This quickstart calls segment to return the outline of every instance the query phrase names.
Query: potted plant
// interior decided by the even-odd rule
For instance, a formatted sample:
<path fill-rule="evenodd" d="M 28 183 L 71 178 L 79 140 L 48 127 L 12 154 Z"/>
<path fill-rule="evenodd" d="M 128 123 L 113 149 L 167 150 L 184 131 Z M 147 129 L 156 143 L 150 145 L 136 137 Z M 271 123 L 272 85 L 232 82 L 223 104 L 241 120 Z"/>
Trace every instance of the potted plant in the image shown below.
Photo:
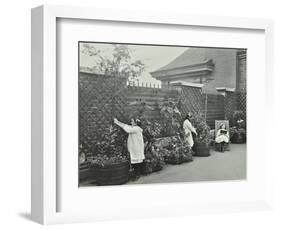
<path fill-rule="evenodd" d="M 96 154 L 91 161 L 91 166 L 94 170 L 96 182 L 97 185 L 112 185 L 123 184 L 127 182 L 129 178 L 129 171 L 130 167 L 129 158 L 126 149 L 124 145 L 126 136 L 124 132 L 116 127 L 110 126 L 101 136 L 96 144 L 95 148 Z"/>
<path fill-rule="evenodd" d="M 162 127 L 161 132 L 162 137 L 177 136 L 180 131 L 182 126 L 181 123 L 182 117 L 181 119 L 181 114 L 177 106 L 177 102 L 174 102 L 176 101 L 169 99 L 167 99 L 160 103 L 158 103 L 159 110 L 160 108 L 161 120 L 162 121 L 161 123 Z"/>
<path fill-rule="evenodd" d="M 197 134 L 197 136 L 194 136 L 194 144 L 193 149 L 195 157 L 196 156 L 210 156 L 210 137 L 211 139 L 210 132 L 210 128 L 206 122 L 206 121 L 202 114 L 198 113 L 191 115 L 191 122 L 194 127 L 195 127 Z"/>
<path fill-rule="evenodd" d="M 165 163 L 162 155 L 157 150 L 157 146 L 156 148 L 155 143 L 156 137 L 160 135 L 160 124 L 157 122 L 151 122 L 146 119 L 142 116 L 142 121 L 143 133 L 145 144 L 145 148 L 144 152 L 145 154 L 145 158 L 143 162 L 142 173 L 142 174 L 146 175 L 151 173 L 154 172 L 162 170 L 163 167 Z"/>
<path fill-rule="evenodd" d="M 142 169 L 142 174 L 145 175 L 162 170 L 162 169 L 165 164 L 164 158 L 163 157 L 157 148 L 154 147 L 156 146 L 152 146 L 148 149 L 146 149 L 145 154 L 145 158 L 143 162 Z"/>
<path fill-rule="evenodd" d="M 171 137 L 170 142 L 170 144 L 165 147 L 160 148 L 163 156 L 164 156 L 165 163 L 170 164 L 181 164 L 185 162 L 189 162 L 192 161 L 192 151 L 190 147 L 189 148 L 188 143 L 179 136 L 175 136 L 177 137 Z"/>
<path fill-rule="evenodd" d="M 161 129 L 161 125 L 157 122 L 154 121 L 152 122 L 147 119 L 146 112 L 149 110 L 153 110 L 153 108 L 148 105 L 144 101 L 142 102 L 134 102 L 129 104 L 132 105 L 136 106 L 135 112 L 129 116 L 132 117 L 136 117 L 141 120 L 141 126 L 143 130 L 143 135 L 145 146 L 144 152 L 145 156 L 145 158 L 142 164 L 142 174 L 145 175 L 158 171 L 162 169 L 164 165 L 164 160 L 162 156 L 157 152 L 154 145 L 156 137 L 160 136 Z"/>
<path fill-rule="evenodd" d="M 92 175 L 92 172 L 89 166 L 89 157 L 88 159 L 84 150 L 83 151 L 83 146 L 84 145 L 80 144 L 79 149 L 79 182 L 89 181 L 93 181 L 95 180 Z"/>
<path fill-rule="evenodd" d="M 233 122 L 234 126 L 230 128 L 230 139 L 231 143 L 237 143 L 237 144 L 246 142 L 246 128 L 244 112 L 240 110 L 236 110 L 238 111 L 234 111 L 233 116 Z"/>

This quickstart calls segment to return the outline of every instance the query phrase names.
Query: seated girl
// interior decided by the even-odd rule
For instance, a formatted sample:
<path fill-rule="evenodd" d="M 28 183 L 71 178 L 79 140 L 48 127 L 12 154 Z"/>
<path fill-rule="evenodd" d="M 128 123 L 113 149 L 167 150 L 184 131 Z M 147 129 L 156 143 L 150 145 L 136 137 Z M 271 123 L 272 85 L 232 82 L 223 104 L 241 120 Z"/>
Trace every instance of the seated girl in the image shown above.
<path fill-rule="evenodd" d="M 226 131 L 226 127 L 225 124 L 221 124 L 217 132 L 215 140 L 216 143 L 220 144 L 220 148 L 221 152 L 224 152 L 225 145 L 229 142 L 229 134 L 227 130 Z"/>

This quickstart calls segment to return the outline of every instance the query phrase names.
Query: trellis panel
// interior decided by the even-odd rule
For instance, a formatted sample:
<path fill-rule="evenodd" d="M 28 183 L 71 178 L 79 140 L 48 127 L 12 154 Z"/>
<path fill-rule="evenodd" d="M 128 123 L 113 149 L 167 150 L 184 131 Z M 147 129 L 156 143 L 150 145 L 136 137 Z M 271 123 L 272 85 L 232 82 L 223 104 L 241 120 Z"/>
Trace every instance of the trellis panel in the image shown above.
<path fill-rule="evenodd" d="M 125 80 L 116 78 L 84 73 L 80 73 L 79 80 L 79 134 L 81 151 L 83 151 L 87 154 L 94 154 L 95 150 L 95 144 L 99 139 L 104 130 L 109 127 L 112 123 L 113 117 L 117 117 L 122 120 L 125 116 L 124 107 L 125 109 L 127 101 L 124 92 L 125 88 Z"/>

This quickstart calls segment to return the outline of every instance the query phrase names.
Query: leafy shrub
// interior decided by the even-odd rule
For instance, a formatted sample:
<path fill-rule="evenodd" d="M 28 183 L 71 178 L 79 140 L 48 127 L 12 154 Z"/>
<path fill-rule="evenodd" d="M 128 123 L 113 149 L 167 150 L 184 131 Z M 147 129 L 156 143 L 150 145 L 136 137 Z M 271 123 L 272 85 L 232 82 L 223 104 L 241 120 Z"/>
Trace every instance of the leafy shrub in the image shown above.
<path fill-rule="evenodd" d="M 144 174 L 148 174 L 153 172 L 161 170 L 165 164 L 164 158 L 161 153 L 162 152 L 159 152 L 155 146 L 151 145 L 151 147 L 146 149 L 145 154 L 145 159 L 143 163 L 143 172 Z"/>
<path fill-rule="evenodd" d="M 204 143 L 209 144 L 210 142 L 211 137 L 210 132 L 210 128 L 206 122 L 206 121 L 202 114 L 198 113 L 196 113 L 192 115 L 190 120 L 192 124 L 196 130 L 197 134 L 195 142 L 196 141 L 200 143 Z"/>
<path fill-rule="evenodd" d="M 159 107 L 161 116 L 162 125 L 161 134 L 163 136 L 172 136 L 177 135 L 180 131 L 182 126 L 181 121 L 182 123 L 182 118 L 176 102 L 170 99 L 166 100 L 161 103 L 159 103 Z"/>
<path fill-rule="evenodd" d="M 245 125 L 245 116 L 244 112 L 240 110 L 236 110 L 236 112 L 235 110 L 232 117 L 233 121 L 234 127 L 242 128 L 246 128 Z"/>
<path fill-rule="evenodd" d="M 111 164 L 119 162 L 128 161 L 128 154 L 126 144 L 125 146 L 127 136 L 125 132 L 119 128 L 115 126 L 110 126 L 109 128 L 104 131 L 101 135 L 100 139 L 95 145 L 95 151 L 96 151 L 91 160 L 92 165 L 102 165 Z"/>
<path fill-rule="evenodd" d="M 169 141 L 168 145 L 164 146 L 158 146 L 158 151 L 163 158 L 166 163 L 177 164 L 184 163 L 182 162 L 187 162 L 192 160 L 192 151 L 188 144 L 185 140 L 181 139 L 180 136 L 177 136 L 169 138 Z"/>

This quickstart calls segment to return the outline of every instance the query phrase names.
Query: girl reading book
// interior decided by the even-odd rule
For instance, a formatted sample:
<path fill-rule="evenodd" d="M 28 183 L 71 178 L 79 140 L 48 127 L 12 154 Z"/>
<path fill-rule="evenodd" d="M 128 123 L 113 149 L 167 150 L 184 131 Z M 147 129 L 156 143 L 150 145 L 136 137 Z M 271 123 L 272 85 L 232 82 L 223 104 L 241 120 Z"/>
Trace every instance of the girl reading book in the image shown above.
<path fill-rule="evenodd" d="M 224 152 L 225 145 L 229 142 L 229 134 L 227 130 L 226 131 L 226 127 L 225 124 L 221 124 L 218 130 L 216 135 L 215 142 L 220 144 L 221 150 L 220 148 L 221 152 Z"/>

